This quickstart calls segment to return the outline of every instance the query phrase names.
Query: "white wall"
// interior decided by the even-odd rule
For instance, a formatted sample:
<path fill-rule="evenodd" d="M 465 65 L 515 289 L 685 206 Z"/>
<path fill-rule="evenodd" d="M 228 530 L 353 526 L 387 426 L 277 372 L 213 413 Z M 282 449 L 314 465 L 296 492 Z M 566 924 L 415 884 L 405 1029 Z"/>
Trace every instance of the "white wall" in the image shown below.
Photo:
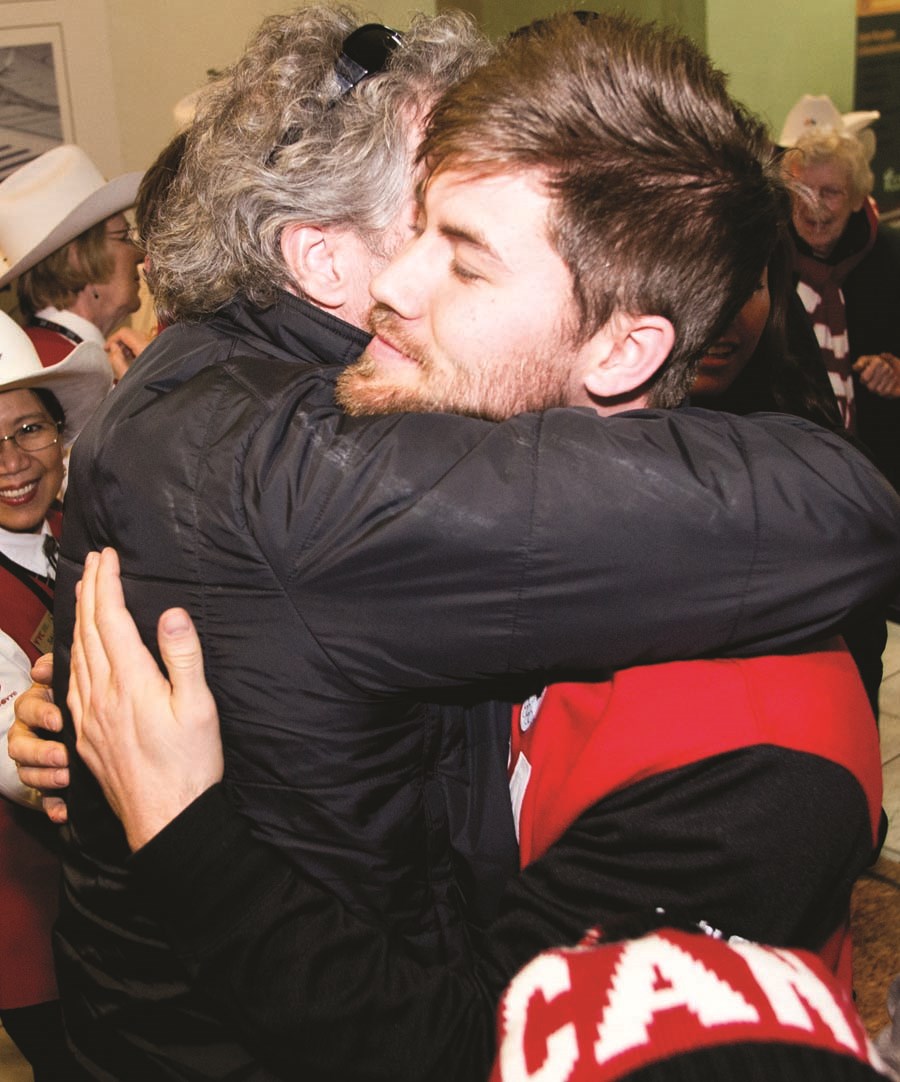
<path fill-rule="evenodd" d="M 287 0 L 106 0 L 107 22 L 123 169 L 144 169 L 174 133 L 172 107 L 183 96 L 205 83 L 207 69 L 224 67 L 239 55 L 251 33 L 265 15 L 291 10 L 296 5 Z M 434 0 L 380 0 L 360 10 L 367 16 L 401 28 L 408 24 L 411 11 L 420 10 L 434 14 Z"/>

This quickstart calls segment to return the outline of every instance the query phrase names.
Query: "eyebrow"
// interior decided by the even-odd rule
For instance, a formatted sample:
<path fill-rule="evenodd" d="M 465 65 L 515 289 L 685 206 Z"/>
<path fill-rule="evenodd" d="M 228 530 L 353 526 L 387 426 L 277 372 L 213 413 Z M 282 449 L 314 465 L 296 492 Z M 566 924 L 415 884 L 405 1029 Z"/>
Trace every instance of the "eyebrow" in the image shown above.
<path fill-rule="evenodd" d="M 438 232 L 443 238 L 475 248 L 479 253 L 484 255 L 503 268 L 507 265 L 483 232 L 474 228 L 456 224 L 449 222 L 438 225 Z"/>
<path fill-rule="evenodd" d="M 41 421 L 52 420 L 45 411 L 34 411 L 20 416 L 14 419 L 11 423 L 16 426 L 21 426 L 32 421 L 37 420 Z"/>
<path fill-rule="evenodd" d="M 438 235 L 452 242 L 462 243 L 474 248 L 505 269 L 506 264 L 500 255 L 487 239 L 486 235 L 482 231 L 450 222 L 437 226 Z M 415 197 L 419 213 L 426 214 L 426 198 L 430 177 L 424 177 L 416 184 Z"/>

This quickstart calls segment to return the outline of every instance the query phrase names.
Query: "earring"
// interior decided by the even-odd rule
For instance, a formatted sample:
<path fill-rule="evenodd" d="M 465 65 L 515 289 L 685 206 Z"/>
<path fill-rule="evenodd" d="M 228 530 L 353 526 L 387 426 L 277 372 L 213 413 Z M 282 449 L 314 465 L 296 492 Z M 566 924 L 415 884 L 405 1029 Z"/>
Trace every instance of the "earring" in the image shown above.
<path fill-rule="evenodd" d="M 97 300 L 100 296 L 99 292 L 95 289 L 92 291 L 93 299 Z"/>

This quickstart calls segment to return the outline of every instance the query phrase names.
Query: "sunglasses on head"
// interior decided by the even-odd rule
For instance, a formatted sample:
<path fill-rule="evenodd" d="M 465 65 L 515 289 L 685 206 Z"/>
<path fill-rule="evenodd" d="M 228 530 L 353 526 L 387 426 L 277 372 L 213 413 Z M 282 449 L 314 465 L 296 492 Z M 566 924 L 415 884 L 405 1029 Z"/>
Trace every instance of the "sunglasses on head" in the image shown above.
<path fill-rule="evenodd" d="M 384 70 L 392 53 L 402 42 L 402 36 L 399 32 L 381 24 L 372 23 L 363 25 L 351 33 L 343 42 L 340 54 L 335 65 L 335 73 L 341 88 L 340 96 L 345 95 L 367 78 Z"/>
<path fill-rule="evenodd" d="M 392 53 L 402 42 L 402 36 L 399 32 L 381 24 L 371 23 L 357 28 L 344 39 L 339 56 L 335 61 L 334 72 L 340 88 L 338 96 L 330 104 L 332 105 L 349 93 L 364 80 L 385 70 Z M 273 164 L 281 150 L 297 141 L 302 131 L 301 127 L 294 127 L 285 132 L 268 157 L 267 165 Z"/>

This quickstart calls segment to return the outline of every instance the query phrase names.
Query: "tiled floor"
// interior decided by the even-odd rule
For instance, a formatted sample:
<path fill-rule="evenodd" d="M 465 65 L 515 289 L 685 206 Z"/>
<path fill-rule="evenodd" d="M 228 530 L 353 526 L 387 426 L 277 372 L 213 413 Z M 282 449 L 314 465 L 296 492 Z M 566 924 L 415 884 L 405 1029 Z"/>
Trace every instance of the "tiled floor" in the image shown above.
<path fill-rule="evenodd" d="M 884 777 L 884 804 L 890 823 L 884 853 L 892 859 L 900 861 L 900 625 L 891 621 L 888 625 L 888 643 L 883 657 L 884 671 L 880 700 L 880 723 L 882 758 Z"/>
<path fill-rule="evenodd" d="M 900 861 L 900 624 L 889 623 L 888 643 L 884 656 L 884 676 L 881 692 L 881 741 L 884 770 L 884 804 L 891 823 L 884 851 L 886 856 Z M 0 1028 L 0 1082 L 32 1082 L 32 1074 Z"/>

